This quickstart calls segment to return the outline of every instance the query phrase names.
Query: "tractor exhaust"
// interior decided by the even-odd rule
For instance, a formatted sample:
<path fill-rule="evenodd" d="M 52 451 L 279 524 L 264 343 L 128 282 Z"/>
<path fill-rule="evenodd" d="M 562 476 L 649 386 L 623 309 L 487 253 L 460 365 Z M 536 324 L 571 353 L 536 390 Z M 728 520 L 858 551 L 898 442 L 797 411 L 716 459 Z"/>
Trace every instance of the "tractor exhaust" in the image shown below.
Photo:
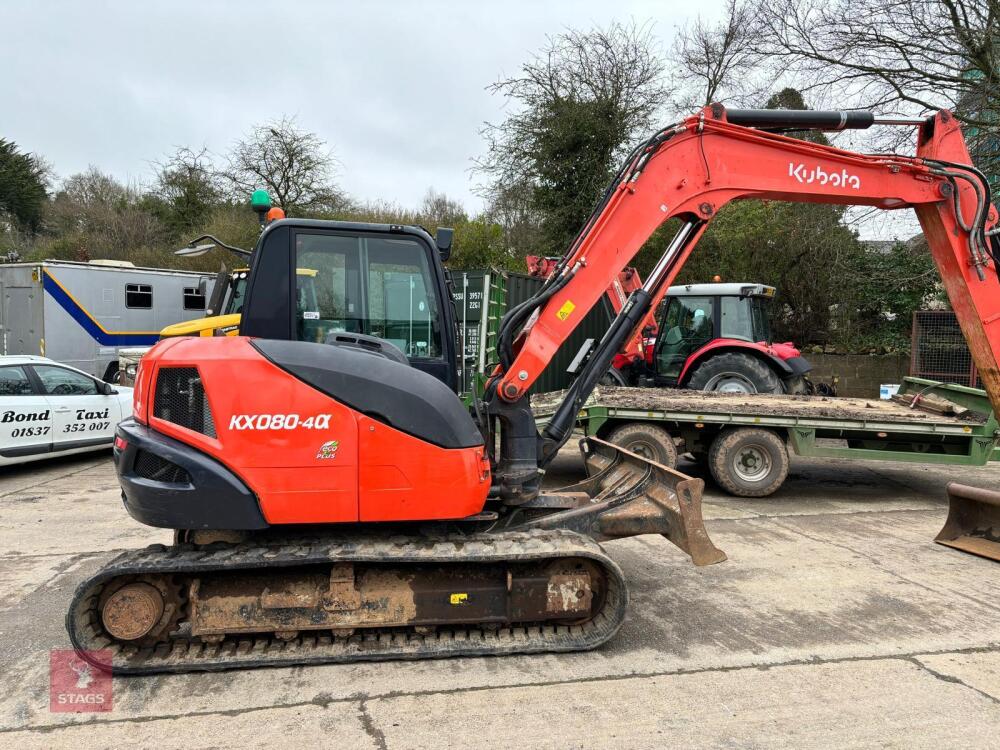
<path fill-rule="evenodd" d="M 951 482 L 947 487 L 949 503 L 949 512 L 945 525 L 934 540 L 938 543 L 1000 562 L 1000 492 Z"/>

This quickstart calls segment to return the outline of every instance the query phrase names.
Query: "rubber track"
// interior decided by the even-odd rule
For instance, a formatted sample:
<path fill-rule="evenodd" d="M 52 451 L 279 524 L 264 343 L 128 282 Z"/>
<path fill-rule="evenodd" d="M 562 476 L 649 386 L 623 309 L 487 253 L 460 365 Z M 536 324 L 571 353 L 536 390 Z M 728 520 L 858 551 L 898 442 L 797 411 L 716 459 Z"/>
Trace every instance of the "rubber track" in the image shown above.
<path fill-rule="evenodd" d="M 551 530 L 443 537 L 431 540 L 406 537 L 356 537 L 332 539 L 300 539 L 272 544 L 152 546 L 123 553 L 78 587 L 65 621 L 73 647 L 90 663 L 117 676 L 366 661 L 580 651 L 597 648 L 615 635 L 623 623 L 629 596 L 620 567 L 593 540 L 570 531 Z M 121 575 L 162 574 L 194 577 L 206 572 L 262 569 L 339 562 L 372 563 L 473 563 L 522 562 L 561 557 L 589 558 L 605 571 L 607 589 L 602 610 L 587 623 L 573 626 L 545 624 L 491 628 L 443 626 L 426 635 L 408 628 L 360 629 L 348 637 L 333 637 L 329 631 L 304 631 L 297 639 L 286 642 L 270 636 L 232 635 L 215 645 L 185 636 L 147 648 L 115 643 L 104 631 L 96 607 L 102 588 L 114 578 Z M 88 652 L 109 648 L 114 664 L 104 663 Z"/>

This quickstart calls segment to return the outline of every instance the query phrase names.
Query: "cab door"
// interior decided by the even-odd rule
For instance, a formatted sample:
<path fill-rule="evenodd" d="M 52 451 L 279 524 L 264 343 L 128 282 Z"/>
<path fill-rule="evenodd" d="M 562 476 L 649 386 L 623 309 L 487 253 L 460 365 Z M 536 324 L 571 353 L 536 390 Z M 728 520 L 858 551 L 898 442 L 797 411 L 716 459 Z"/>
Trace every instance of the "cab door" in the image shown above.
<path fill-rule="evenodd" d="M 661 322 L 659 335 L 655 347 L 655 361 L 657 374 L 671 382 L 676 382 L 688 359 L 692 354 L 715 337 L 714 322 L 714 299 L 710 297 L 677 296 L 670 298 Z"/>
<path fill-rule="evenodd" d="M 112 443 L 115 426 L 121 418 L 121 408 L 118 400 L 113 394 L 107 395 L 101 393 L 96 379 L 76 370 L 55 365 L 31 365 L 32 369 L 51 408 L 52 416 L 52 447 L 55 452 Z"/>
<path fill-rule="evenodd" d="M 0 464 L 13 463 L 50 452 L 52 444 L 52 413 L 47 400 L 29 376 L 24 366 L 0 366 Z"/>

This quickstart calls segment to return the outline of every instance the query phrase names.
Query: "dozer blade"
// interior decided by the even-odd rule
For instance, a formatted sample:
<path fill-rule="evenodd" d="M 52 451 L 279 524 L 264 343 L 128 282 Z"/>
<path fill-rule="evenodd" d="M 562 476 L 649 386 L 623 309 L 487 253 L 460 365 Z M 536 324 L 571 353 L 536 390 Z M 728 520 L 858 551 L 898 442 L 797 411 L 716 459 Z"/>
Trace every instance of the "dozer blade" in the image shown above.
<path fill-rule="evenodd" d="M 646 534 L 660 534 L 688 554 L 695 565 L 702 566 L 726 561 L 726 555 L 713 544 L 705 528 L 702 513 L 703 481 L 683 474 L 600 439 L 590 437 L 580 441 L 589 479 L 539 496 L 539 504 L 548 504 L 576 498 L 576 502 L 565 510 L 526 522 L 522 526 L 547 529 L 566 528 L 602 541 Z"/>
<path fill-rule="evenodd" d="M 936 537 L 934 541 L 944 545 L 994 560 L 1000 561 L 1000 492 L 951 482 L 947 487 L 949 502 L 949 512 L 945 525 Z"/>

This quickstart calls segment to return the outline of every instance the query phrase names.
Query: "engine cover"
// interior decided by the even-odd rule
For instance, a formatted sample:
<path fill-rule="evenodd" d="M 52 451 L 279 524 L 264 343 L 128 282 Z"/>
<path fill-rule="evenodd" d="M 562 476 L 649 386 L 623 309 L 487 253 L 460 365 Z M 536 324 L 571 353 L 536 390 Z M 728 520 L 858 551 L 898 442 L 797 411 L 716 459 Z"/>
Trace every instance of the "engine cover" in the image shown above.
<path fill-rule="evenodd" d="M 143 359 L 135 394 L 135 418 L 152 429 L 215 459 L 237 475 L 256 496 L 267 524 L 291 524 L 448 519 L 466 517 L 481 512 L 490 484 L 489 465 L 478 429 L 456 395 L 437 379 L 406 365 L 353 349 L 300 342 L 250 340 L 244 337 L 179 338 L 159 343 Z M 206 491 L 203 503 L 218 502 Z"/>

